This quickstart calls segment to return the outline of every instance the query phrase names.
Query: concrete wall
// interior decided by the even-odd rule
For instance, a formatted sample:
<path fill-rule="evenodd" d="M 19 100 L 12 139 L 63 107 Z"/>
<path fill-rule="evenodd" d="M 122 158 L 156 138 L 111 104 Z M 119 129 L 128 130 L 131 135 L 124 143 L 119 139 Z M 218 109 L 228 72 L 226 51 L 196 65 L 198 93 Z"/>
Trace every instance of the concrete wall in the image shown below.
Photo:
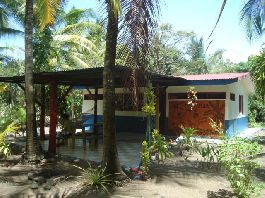
<path fill-rule="evenodd" d="M 225 131 L 226 129 L 228 135 L 230 136 L 234 134 L 242 131 L 248 127 L 248 98 L 249 92 L 247 85 L 248 78 L 247 80 L 243 80 L 229 84 L 223 85 L 204 85 L 194 86 L 197 92 L 226 92 L 225 109 Z M 167 88 L 167 98 L 166 115 L 168 118 L 169 107 L 169 103 L 168 94 L 171 93 L 185 93 L 189 90 L 190 86 L 171 86 Z M 239 95 L 243 95 L 243 114 L 239 114 Z M 235 101 L 231 101 L 230 98 L 230 93 L 236 94 L 235 95 Z M 178 99 L 174 99 L 172 100 L 176 100 Z"/>
<path fill-rule="evenodd" d="M 117 132 L 127 132 L 140 133 L 144 133 L 146 129 L 146 119 L 144 113 L 140 111 L 115 111 L 116 121 L 116 128 Z M 90 119 L 86 122 L 89 123 L 93 123 L 94 105 L 94 100 L 84 100 L 84 97 L 83 99 L 82 112 L 84 119 Z M 103 100 L 98 100 L 97 103 L 98 103 L 97 108 L 98 118 L 98 122 L 102 122 L 103 120 Z M 117 93 L 123 93 L 124 89 L 120 88 L 116 88 L 115 91 Z M 102 89 L 98 89 L 98 94 L 102 94 L 103 93 Z M 86 90 L 82 93 L 84 94 L 88 94 L 90 93 Z M 89 91 L 93 94 L 94 94 L 94 90 L 92 89 Z"/>
<path fill-rule="evenodd" d="M 204 85 L 194 86 L 198 92 L 226 92 L 225 109 L 225 128 L 230 135 L 234 134 L 247 128 L 248 120 L 247 122 L 248 110 L 248 101 L 249 89 L 253 90 L 255 89 L 251 87 L 249 88 L 251 82 L 250 79 L 243 79 L 243 80 L 229 84 L 221 85 Z M 144 114 L 140 111 L 117 111 L 115 112 L 117 124 L 117 130 L 124 131 L 140 131 L 145 132 L 146 120 Z M 189 89 L 190 86 L 169 86 L 166 91 L 166 116 L 168 119 L 168 111 L 169 105 L 168 93 L 186 93 Z M 82 113 L 85 114 L 93 114 L 94 100 L 83 100 Z M 98 112 L 99 120 L 102 120 L 103 110 L 103 101 L 98 99 Z M 239 114 L 239 95 L 243 95 L 243 115 Z M 235 93 L 235 101 L 230 101 L 230 93 Z M 120 88 L 115 90 L 117 94 L 124 92 L 124 89 Z M 102 89 L 99 89 L 98 93 L 102 95 Z M 91 89 L 91 93 L 95 93 L 93 89 Z M 88 94 L 88 91 L 84 91 L 84 94 Z"/>

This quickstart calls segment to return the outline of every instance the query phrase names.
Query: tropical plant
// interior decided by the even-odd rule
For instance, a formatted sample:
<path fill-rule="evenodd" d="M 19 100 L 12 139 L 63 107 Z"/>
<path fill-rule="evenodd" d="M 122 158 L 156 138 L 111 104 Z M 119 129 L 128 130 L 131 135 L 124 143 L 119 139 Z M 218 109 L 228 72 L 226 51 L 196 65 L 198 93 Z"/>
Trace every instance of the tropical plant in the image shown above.
<path fill-rule="evenodd" d="M 89 167 L 85 169 L 75 165 L 74 166 L 82 171 L 82 176 L 86 185 L 89 185 L 93 187 L 98 191 L 102 190 L 108 193 L 108 188 L 111 184 L 112 180 L 108 179 L 111 175 L 106 174 L 105 171 L 106 168 L 91 168 L 90 164 L 89 163 Z"/>
<path fill-rule="evenodd" d="M 212 118 L 209 118 L 209 124 L 214 131 L 215 132 L 221 137 L 223 137 L 225 133 L 224 128 L 224 127 L 221 121 L 218 122 L 220 123 L 215 122 Z"/>
<path fill-rule="evenodd" d="M 196 147 L 196 152 L 200 155 L 201 155 L 203 161 L 206 162 L 208 169 L 213 162 L 217 161 L 219 154 L 219 148 L 215 145 L 209 144 L 206 140 L 206 142 L 205 144 L 201 144 Z"/>
<path fill-rule="evenodd" d="M 196 36 L 192 36 L 194 37 L 191 37 L 190 44 L 189 42 L 187 53 L 190 57 L 191 61 L 190 60 L 190 64 L 189 68 L 188 73 L 195 74 L 204 74 L 209 72 L 208 64 L 207 63 L 205 53 L 206 55 L 206 50 L 204 46 L 204 42 L 203 37 L 199 38 L 199 40 Z"/>
<path fill-rule="evenodd" d="M 237 137 L 233 137 L 235 138 L 226 139 L 220 146 L 218 158 L 219 161 L 226 171 L 227 178 L 236 195 L 239 197 L 247 198 L 254 194 L 254 195 L 260 191 L 261 185 L 254 182 L 254 177 L 253 175 L 256 168 L 260 167 L 259 163 L 254 159 L 256 155 L 261 152 L 262 148 L 257 142 L 253 142 L 249 140 Z"/>
<path fill-rule="evenodd" d="M 192 137 L 198 130 L 191 127 L 185 127 L 182 125 L 179 127 L 182 129 L 184 140 L 185 143 L 188 144 L 192 145 L 192 139 L 191 139 Z"/>
<path fill-rule="evenodd" d="M 17 126 L 16 128 L 15 123 L 13 123 L 9 124 L 1 133 L 0 131 L 0 152 L 2 152 L 6 158 L 10 153 L 9 144 L 5 142 L 5 138 L 7 134 L 16 132 L 17 130 Z"/>
<path fill-rule="evenodd" d="M 265 54 L 265 50 L 263 49 L 260 53 L 259 55 L 252 57 L 250 61 L 251 67 L 252 68 L 251 70 L 252 78 L 255 84 L 255 89 L 257 94 L 262 98 L 263 98 L 263 101 L 265 101 L 265 89 L 264 85 L 265 81 L 265 60 L 264 62 Z"/>
<path fill-rule="evenodd" d="M 141 160 L 143 168 L 143 171 L 145 175 L 149 173 L 150 160 L 150 156 L 149 147 L 147 141 L 143 141 L 142 144 Z"/>
<path fill-rule="evenodd" d="M 165 137 L 160 134 L 158 130 L 154 129 L 152 133 L 152 140 L 150 148 L 150 151 L 155 154 L 156 152 L 158 155 L 158 162 L 163 161 L 167 158 L 172 156 L 173 155 L 171 151 L 170 153 L 170 147 L 168 142 L 166 141 Z"/>
<path fill-rule="evenodd" d="M 144 95 L 144 104 L 142 108 L 142 112 L 144 112 L 146 114 L 147 118 L 146 138 L 150 146 L 151 141 L 151 137 L 152 123 L 152 116 L 156 115 L 156 97 L 154 93 L 153 88 L 152 89 L 151 85 L 150 83 L 146 89 L 145 88 Z"/>

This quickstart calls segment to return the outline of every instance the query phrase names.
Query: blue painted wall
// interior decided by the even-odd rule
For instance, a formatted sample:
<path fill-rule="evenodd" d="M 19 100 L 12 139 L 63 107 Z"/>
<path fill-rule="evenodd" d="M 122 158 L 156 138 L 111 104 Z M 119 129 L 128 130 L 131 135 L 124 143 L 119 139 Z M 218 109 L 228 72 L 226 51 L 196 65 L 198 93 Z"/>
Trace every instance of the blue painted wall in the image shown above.
<path fill-rule="evenodd" d="M 146 119 L 145 117 L 127 116 L 116 116 L 116 131 L 119 132 L 126 132 L 141 133 L 145 133 L 146 129 Z M 83 123 L 86 124 L 92 124 L 94 120 L 94 115 L 90 114 L 84 114 L 82 117 Z M 102 115 L 98 115 L 98 123 L 103 122 L 103 117 Z M 86 130 L 92 130 L 92 128 L 87 127 Z"/>
<path fill-rule="evenodd" d="M 248 117 L 244 116 L 246 117 L 242 117 L 231 120 L 225 120 L 225 124 L 224 128 L 225 126 L 226 135 L 227 137 L 231 137 L 243 131 L 248 128 Z"/>

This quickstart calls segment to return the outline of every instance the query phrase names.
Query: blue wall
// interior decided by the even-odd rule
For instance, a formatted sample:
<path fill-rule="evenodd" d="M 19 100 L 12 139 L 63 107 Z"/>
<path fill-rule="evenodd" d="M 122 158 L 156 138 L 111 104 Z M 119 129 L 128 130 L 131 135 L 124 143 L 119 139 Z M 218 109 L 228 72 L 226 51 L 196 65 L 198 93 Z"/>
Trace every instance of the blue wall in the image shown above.
<path fill-rule="evenodd" d="M 226 136 L 231 137 L 237 134 L 242 132 L 243 131 L 248 128 L 248 117 L 239 117 L 241 118 L 237 118 L 232 120 L 225 120 L 225 126 Z"/>
<path fill-rule="evenodd" d="M 145 133 L 146 129 L 146 119 L 145 117 L 127 116 L 116 116 L 116 131 L 119 132 L 126 132 L 141 133 Z M 90 114 L 84 114 L 82 117 L 82 119 L 84 124 L 92 124 L 94 120 L 94 115 Z M 98 122 L 101 123 L 103 122 L 103 117 L 102 115 L 98 115 Z M 86 130 L 89 130 L 89 128 L 86 128 Z"/>

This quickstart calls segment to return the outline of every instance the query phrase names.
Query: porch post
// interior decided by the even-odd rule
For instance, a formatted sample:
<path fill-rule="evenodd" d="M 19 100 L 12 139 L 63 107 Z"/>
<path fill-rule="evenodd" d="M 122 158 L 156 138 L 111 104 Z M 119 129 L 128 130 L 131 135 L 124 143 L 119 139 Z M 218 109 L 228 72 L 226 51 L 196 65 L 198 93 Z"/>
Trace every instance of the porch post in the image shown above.
<path fill-rule="evenodd" d="M 95 88 L 94 99 L 94 132 L 97 136 L 98 132 L 97 121 L 98 121 L 97 116 L 97 104 L 98 92 L 98 88 Z"/>
<path fill-rule="evenodd" d="M 44 140 L 45 138 L 45 85 L 42 85 L 41 88 L 41 103 L 40 112 L 41 110 L 40 115 L 40 140 Z"/>
<path fill-rule="evenodd" d="M 160 92 L 160 87 L 158 83 L 156 86 L 156 116 L 155 120 L 156 118 L 155 125 L 156 123 L 155 127 L 158 131 L 160 129 L 159 125 L 161 124 L 159 123 L 160 119 L 159 119 L 160 117 L 160 110 L 159 106 L 160 106 L 159 104 L 160 100 L 159 102 L 160 97 L 159 97 L 160 95 L 159 90 Z"/>
<path fill-rule="evenodd" d="M 51 153 L 56 153 L 56 134 L 57 116 L 57 83 L 56 81 L 52 81 L 50 84 L 50 126 L 49 137 L 49 141 L 48 152 Z"/>

